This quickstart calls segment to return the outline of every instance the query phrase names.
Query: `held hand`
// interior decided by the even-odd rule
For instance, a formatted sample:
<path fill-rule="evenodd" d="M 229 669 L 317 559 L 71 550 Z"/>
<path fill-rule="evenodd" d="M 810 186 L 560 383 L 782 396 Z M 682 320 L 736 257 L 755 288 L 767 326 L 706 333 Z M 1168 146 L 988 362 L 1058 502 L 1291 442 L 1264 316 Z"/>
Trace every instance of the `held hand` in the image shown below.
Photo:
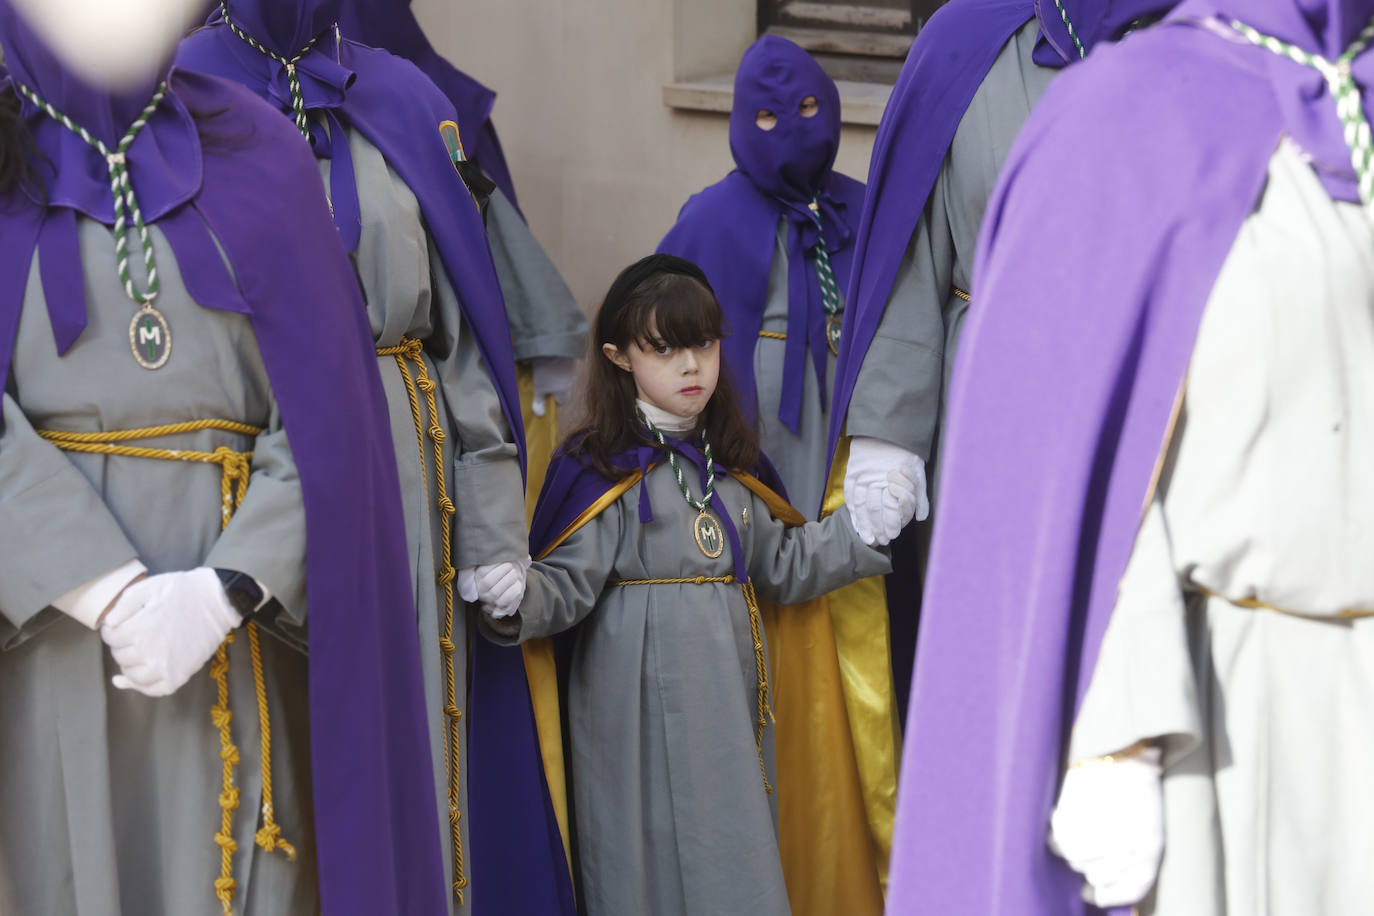
<path fill-rule="evenodd" d="M 1139 756 L 1105 762 L 1094 762 L 1068 770 L 1051 820 L 1050 847 L 1085 878 L 1084 899 L 1102 908 L 1136 904 L 1147 894 L 1157 878 L 1164 849 L 1164 821 L 1159 750 L 1152 747 Z"/>
<path fill-rule="evenodd" d="M 479 596 L 483 609 L 491 618 L 500 619 L 512 616 L 518 611 L 525 592 L 527 571 L 531 563 L 530 557 L 516 561 L 480 566 L 475 569 Z"/>
<path fill-rule="evenodd" d="M 576 373 L 577 361 L 571 358 L 561 357 L 537 357 L 532 360 L 533 390 L 532 411 L 537 418 L 545 416 L 547 409 L 546 398 L 552 396 L 558 405 L 565 404 L 572 390 Z"/>
<path fill-rule="evenodd" d="M 182 572 L 166 573 L 141 580 L 127 587 L 103 621 L 100 631 L 122 673 L 113 678 L 114 687 L 136 690 L 148 696 L 165 696 L 174 693 L 204 666 L 227 635 L 243 621 L 240 615 L 234 610 L 215 571 L 204 567 Z"/>
<path fill-rule="evenodd" d="M 843 494 L 856 530 L 862 540 L 871 546 L 889 544 L 912 519 L 924 520 L 929 514 L 924 461 L 918 456 L 894 444 L 871 437 L 856 437 L 851 440 Z"/>

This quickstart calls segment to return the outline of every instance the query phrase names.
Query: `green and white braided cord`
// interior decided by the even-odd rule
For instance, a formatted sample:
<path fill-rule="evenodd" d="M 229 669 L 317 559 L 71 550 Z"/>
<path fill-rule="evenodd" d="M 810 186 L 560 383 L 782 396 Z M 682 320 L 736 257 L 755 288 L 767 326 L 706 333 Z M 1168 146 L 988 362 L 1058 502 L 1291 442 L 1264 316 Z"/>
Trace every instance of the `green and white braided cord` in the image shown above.
<path fill-rule="evenodd" d="M 220 9 L 225 23 L 231 32 L 256 50 L 282 65 L 286 70 L 295 124 L 304 137 L 309 140 L 309 124 L 305 109 L 302 91 L 296 65 L 314 46 L 324 33 L 314 36 L 293 58 L 289 59 L 269 49 L 244 31 L 231 20 L 226 3 L 220 2 Z"/>
<path fill-rule="evenodd" d="M 127 151 L 164 98 L 167 88 L 166 82 L 161 83 L 149 102 L 128 129 L 113 152 L 100 140 L 39 96 L 33 89 L 15 79 L 14 86 L 25 98 L 49 116 L 79 136 L 105 158 L 113 196 L 115 248 L 118 274 L 129 298 L 141 307 L 150 304 L 158 294 L 159 284 L 150 234 L 130 182 L 126 157 Z M 127 237 L 131 229 L 137 231 L 143 252 L 148 287 L 143 292 L 136 289 L 129 270 Z"/>
<path fill-rule="evenodd" d="M 664 435 L 647 417 L 643 411 L 637 408 L 637 413 L 640 419 L 648 428 L 659 444 L 667 450 L 671 466 L 678 485 L 690 507 L 703 512 L 710 503 L 714 492 L 715 476 L 711 445 L 702 431 L 703 451 L 706 463 L 707 481 L 703 499 L 698 501 L 691 494 L 675 452 L 667 443 Z"/>
<path fill-rule="evenodd" d="M 1080 39 L 1064 5 L 1062 0 L 1055 0 L 1055 5 L 1066 27 L 1068 33 L 1081 59 L 1086 57 L 1086 50 Z"/>
<path fill-rule="evenodd" d="M 809 211 L 816 225 L 818 233 L 816 248 L 816 265 L 825 313 L 829 316 L 836 314 L 840 307 L 840 295 L 829 258 L 828 250 L 824 242 L 822 222 L 818 197 L 810 204 Z"/>
<path fill-rule="evenodd" d="M 1374 217 L 1374 144 L 1371 140 L 1371 128 L 1363 110 L 1362 93 L 1352 74 L 1352 63 L 1374 40 L 1374 19 L 1370 20 L 1355 40 L 1334 62 L 1271 36 L 1266 35 L 1238 20 L 1231 20 L 1231 26 L 1247 40 L 1274 53 L 1318 70 L 1325 79 L 1336 101 L 1338 115 L 1342 123 L 1345 141 L 1351 152 L 1351 160 L 1357 177 L 1359 196 L 1367 211 Z"/>

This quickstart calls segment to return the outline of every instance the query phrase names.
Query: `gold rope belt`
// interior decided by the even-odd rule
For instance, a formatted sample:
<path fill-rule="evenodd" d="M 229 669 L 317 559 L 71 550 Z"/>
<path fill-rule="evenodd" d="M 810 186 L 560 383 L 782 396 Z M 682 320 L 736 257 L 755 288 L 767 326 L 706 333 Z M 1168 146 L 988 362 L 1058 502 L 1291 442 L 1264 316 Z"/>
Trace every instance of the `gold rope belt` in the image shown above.
<path fill-rule="evenodd" d="M 760 609 L 752 582 L 740 583 L 747 605 L 754 651 L 757 677 L 756 697 L 757 703 L 757 723 L 755 733 L 756 746 L 761 772 L 766 793 L 772 794 L 772 787 L 768 779 L 763 754 L 763 738 L 766 722 L 775 720 L 771 709 L 770 691 L 764 647 Z M 714 584 L 733 584 L 737 582 L 736 577 L 732 575 L 715 577 L 700 576 L 677 578 L 656 578 L 611 580 L 608 584 L 614 587 L 653 585 Z"/>
<path fill-rule="evenodd" d="M 1218 593 L 1194 583 L 1189 583 L 1189 590 L 1210 598 L 1218 598 L 1236 607 L 1254 610 L 1266 610 L 1289 616 L 1312 620 L 1355 619 L 1374 617 L 1374 610 L 1344 610 L 1328 615 L 1295 611 L 1274 606 L 1248 598 L 1237 599 Z"/>
<path fill-rule="evenodd" d="M 235 421 L 208 419 L 144 428 L 85 433 L 37 429 L 38 435 L 65 451 L 216 464 L 221 467 L 221 531 L 226 528 L 243 499 L 250 480 L 252 452 L 238 452 L 221 445 L 212 452 L 127 445 L 122 443 L 210 429 L 254 437 L 263 432 L 260 428 Z M 211 720 L 219 731 L 222 787 L 218 800 L 221 811 L 221 827 L 213 839 L 221 851 L 221 876 L 214 882 L 215 894 L 226 914 L 231 913 L 236 884 L 232 870 L 232 858 L 238 846 L 232 836 L 232 818 L 240 803 L 240 791 L 234 780 L 234 771 L 241 759 L 231 733 L 232 714 L 228 707 L 228 646 L 236 639 L 232 631 L 218 648 L 208 670 L 217 687 L 217 700 L 211 711 Z M 271 727 L 262 667 L 258 628 L 251 622 L 247 627 L 260 728 L 260 754 L 263 826 L 255 833 L 255 842 L 266 851 L 282 850 L 294 862 L 296 848 L 281 837 L 281 829 L 274 817 L 271 771 Z"/>
<path fill-rule="evenodd" d="M 423 342 L 404 336 L 398 345 L 376 349 L 378 356 L 393 356 L 405 383 L 417 437 L 421 479 L 428 499 L 428 473 L 426 467 L 425 436 L 432 440 L 435 485 L 441 524 L 441 566 L 436 578 L 444 594 L 444 619 L 439 642 L 445 678 L 444 745 L 450 827 L 453 852 L 453 891 L 460 906 L 464 904 L 464 889 L 469 885 L 465 875 L 461 831 L 460 788 L 460 739 L 462 710 L 458 707 L 454 660 L 456 646 L 453 640 L 455 610 L 454 585 L 456 571 L 452 565 L 451 520 L 457 509 L 447 493 L 443 445 L 446 435 L 439 423 L 435 392 L 436 384 L 429 376 L 423 356 Z M 420 408 L 420 393 L 424 396 L 431 424 L 425 427 Z M 411 363 L 416 369 L 412 376 Z"/>
<path fill-rule="evenodd" d="M 966 302 L 971 303 L 971 298 L 969 293 L 957 287 L 952 287 L 952 293 L 958 298 Z"/>
<path fill-rule="evenodd" d="M 787 335 L 785 332 L 763 331 L 759 331 L 759 337 L 762 338 L 782 340 L 787 340 Z"/>

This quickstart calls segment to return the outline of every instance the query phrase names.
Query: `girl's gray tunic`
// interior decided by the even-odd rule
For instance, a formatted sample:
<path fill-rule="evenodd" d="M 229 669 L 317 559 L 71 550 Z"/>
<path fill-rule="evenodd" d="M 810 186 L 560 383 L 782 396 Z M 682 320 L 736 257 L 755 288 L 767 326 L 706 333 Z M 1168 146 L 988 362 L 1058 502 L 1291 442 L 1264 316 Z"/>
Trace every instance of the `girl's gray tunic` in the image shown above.
<path fill-rule="evenodd" d="M 663 464 L 530 570 L 518 640 L 552 635 L 577 626 L 568 690 L 573 808 L 582 890 L 590 916 L 705 914 L 760 916 L 790 912 L 777 847 L 775 805 L 764 789 L 755 742 L 756 672 L 748 612 L 740 586 L 720 583 L 615 586 L 617 580 L 730 575 L 735 568 L 729 545 L 715 561 L 700 553 L 691 531 L 697 512 L 687 505 L 668 465 Z M 750 576 L 761 599 L 793 604 L 890 568 L 886 554 L 861 544 L 844 510 L 824 521 L 790 529 L 772 517 L 763 501 L 732 478 L 717 481 L 717 492 L 739 530 Z M 647 485 L 655 519 L 639 522 L 640 487 Z M 771 729 L 765 733 L 765 759 L 774 782 Z"/>
<path fill-rule="evenodd" d="M 348 131 L 362 220 L 360 243 L 353 257 L 378 349 L 394 347 L 405 338 L 421 340 L 428 377 L 435 381 L 436 417 L 430 417 L 424 393 L 418 394 L 422 427 L 437 424 L 444 434 L 442 449 L 447 494 L 454 504 L 450 565 L 455 569 L 522 558 L 528 553 L 523 488 L 514 440 L 473 336 L 466 330 L 457 296 L 424 224 L 417 197 L 365 137 L 353 130 Z M 422 461 L 409 391 L 394 356 L 378 356 L 401 484 L 415 593 L 440 828 L 446 870 L 453 870 L 445 743 L 446 678 L 439 645 L 445 614 L 445 593 L 439 581 L 442 565 L 442 529 L 436 484 L 433 440 L 425 434 Z M 467 692 L 466 607 L 456 595 L 453 634 L 460 649 L 453 654 L 456 706 L 465 713 Z M 467 811 L 466 725 L 458 752 L 459 811 Z M 464 890 L 464 909 L 449 895 L 454 913 L 469 908 L 480 887 Z M 465 820 L 461 821 L 466 862 L 471 862 Z M 328 187 L 329 160 L 319 161 Z"/>
<path fill-rule="evenodd" d="M 1073 734 L 1070 761 L 1100 756 L 1148 738 L 1164 744 L 1165 853 L 1157 885 L 1139 911 L 1164 916 L 1300 916 L 1368 913 L 1374 900 L 1374 792 L 1370 791 L 1367 762 L 1374 754 L 1374 618 L 1374 512 L 1374 230 L 1361 206 L 1333 202 L 1300 152 L 1285 141 L 1271 160 L 1267 186 L 1257 209 L 1240 230 L 1206 305 L 1188 375 L 1185 399 L 1158 491 L 1142 525 Z"/>
<path fill-rule="evenodd" d="M 157 227 L 151 227 L 161 285 L 157 304 L 175 335 L 170 361 L 156 372 L 138 367 L 129 349 L 128 327 L 135 310 L 117 279 L 112 232 L 78 216 L 88 321 L 81 336 L 65 356 L 57 356 L 35 255 L 4 395 L 0 458 L 0 819 L 0 913 L 96 916 L 180 916 L 221 912 L 212 884 L 220 874 L 220 852 L 213 838 L 220 828 L 220 740 L 210 718 L 216 687 L 205 668 L 170 697 L 152 698 L 110 686 L 118 669 L 98 634 L 50 606 L 51 601 L 136 557 L 155 574 L 207 566 L 245 571 L 265 585 L 285 606 L 281 634 L 300 646 L 305 620 L 305 520 L 299 480 L 250 323 L 245 316 L 200 307 L 188 296 L 174 256 Z M 233 735 L 242 759 L 235 778 L 242 798 L 233 819 L 235 912 L 292 916 L 318 910 L 310 790 L 306 657 L 284 641 L 264 635 L 262 647 L 272 724 L 272 774 L 276 819 L 300 854 L 296 862 L 254 846 L 261 802 L 257 715 L 246 634 L 240 631 L 228 654 Z M 236 420 L 264 428 L 256 438 L 214 431 L 185 433 L 141 445 L 211 451 L 220 446 L 253 453 L 251 484 L 230 525 L 221 533 L 220 468 L 210 464 L 61 452 L 34 430 L 109 431 L 209 418 Z M 141 283 L 141 259 L 129 261 Z"/>

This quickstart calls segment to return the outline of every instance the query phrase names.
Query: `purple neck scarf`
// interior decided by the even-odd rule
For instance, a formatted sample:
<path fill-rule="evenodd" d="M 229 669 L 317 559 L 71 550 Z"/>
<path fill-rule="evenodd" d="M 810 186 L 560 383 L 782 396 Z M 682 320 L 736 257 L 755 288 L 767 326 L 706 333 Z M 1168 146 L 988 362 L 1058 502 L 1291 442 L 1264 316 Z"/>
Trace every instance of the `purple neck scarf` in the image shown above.
<path fill-rule="evenodd" d="M 315 805 L 315 834 L 324 913 L 440 913 L 444 897 L 430 757 L 399 490 L 385 404 L 363 305 L 351 266 L 331 224 L 314 166 L 290 124 L 235 84 L 173 71 L 167 100 L 128 152 L 132 182 L 148 217 L 165 235 L 191 295 L 200 305 L 248 315 L 298 465 L 306 514 L 310 644 L 309 676 L 312 782 Z M 84 282 L 114 282 L 81 270 L 76 211 L 101 219 L 112 207 L 104 162 L 43 125 L 48 116 L 31 112 L 24 118 L 57 171 L 45 173 L 55 196 L 47 206 L 14 189 L 0 196 L 0 373 L 6 378 L 35 248 L 59 354 L 85 327 Z M 51 104 L 109 137 L 122 134 L 129 111 L 141 109 L 147 98 L 108 96 L 73 81 L 0 0 L 0 46 L 22 79 Z"/>
<path fill-rule="evenodd" d="M 411 9 L 410 0 L 345 0 L 338 23 L 345 36 L 360 43 L 384 49 L 411 61 L 437 85 L 457 111 L 461 137 L 468 158 L 476 161 L 518 210 L 518 206 L 512 178 L 491 117 L 497 94 L 450 63 L 435 50 L 425 35 Z"/>
<path fill-rule="evenodd" d="M 881 318 L 905 252 L 965 110 L 1005 44 L 1017 30 L 1035 17 L 1041 28 L 1032 60 L 1042 67 L 1059 68 L 1078 62 L 1080 56 L 1052 0 L 953 0 L 935 13 L 918 35 L 883 115 L 874 147 L 865 201 L 855 244 L 855 268 L 850 279 L 830 432 L 832 454 L 843 431 L 846 414 L 858 373 Z M 1177 0 L 1062 0 L 1085 50 L 1119 37 L 1138 18 L 1166 12 Z"/>
<path fill-rule="evenodd" d="M 343 128 L 354 127 L 373 144 L 415 194 L 446 271 L 460 301 L 466 323 L 476 339 L 524 463 L 524 439 L 509 323 L 480 213 L 452 163 L 437 126 L 457 115 L 434 85 L 408 63 L 388 53 L 338 38 L 331 24 L 341 0 L 236 0 L 226 5 L 233 23 L 277 54 L 292 60 L 314 36 L 322 36 L 296 65 L 306 111 L 322 111 L 330 125 L 328 134 L 312 121 L 311 142 L 318 157 L 332 157 L 331 186 L 336 225 L 350 251 L 357 247 L 361 221 L 353 172 Z M 232 33 L 216 11 L 207 26 L 188 37 L 178 50 L 177 65 L 237 81 L 287 113 L 292 107 L 286 68 Z"/>
<path fill-rule="evenodd" d="M 818 229 L 808 204 L 817 201 L 826 248 L 838 287 L 845 287 L 854 250 L 852 223 L 862 203 L 863 185 L 832 170 L 840 139 L 840 103 L 837 87 L 808 53 L 790 41 L 766 34 L 745 52 L 736 75 L 729 141 L 738 168 L 724 179 L 690 198 L 658 250 L 681 255 L 703 267 L 724 308 L 732 330 L 723 349 L 746 410 L 752 415 L 755 407 L 754 351 L 763 316 L 779 218 L 787 220 L 788 326 L 779 417 L 794 433 L 799 431 L 803 377 L 809 352 L 823 404 L 828 403 L 826 317 L 816 266 Z M 754 123 L 760 109 L 775 113 L 778 125 L 766 132 Z M 810 95 L 819 102 L 819 112 L 808 119 L 799 113 L 800 102 Z"/>
<path fill-rule="evenodd" d="M 1280 137 L 1311 124 L 1309 142 L 1342 143 L 1339 123 L 1324 116 L 1335 104 L 1327 93 L 1304 94 L 1304 67 L 1237 38 L 1214 17 L 1224 10 L 1313 52 L 1332 53 L 1374 12 L 1374 2 L 1321 4 L 1297 0 L 1187 0 L 1163 25 L 1103 53 L 1055 82 L 1020 134 L 987 210 L 976 261 L 980 308 L 971 312 L 953 382 L 941 493 L 942 511 L 931 554 L 902 774 L 888 911 L 1049 916 L 1095 912 L 1080 899 L 1081 879 L 1046 849 L 1047 827 L 1076 711 L 1092 675 L 1184 377 L 1205 303 L 1244 220 L 1254 211 Z M 1340 9 L 1341 27 L 1328 35 L 1326 12 Z M 1360 73 L 1374 57 L 1367 52 L 1355 64 Z"/>

